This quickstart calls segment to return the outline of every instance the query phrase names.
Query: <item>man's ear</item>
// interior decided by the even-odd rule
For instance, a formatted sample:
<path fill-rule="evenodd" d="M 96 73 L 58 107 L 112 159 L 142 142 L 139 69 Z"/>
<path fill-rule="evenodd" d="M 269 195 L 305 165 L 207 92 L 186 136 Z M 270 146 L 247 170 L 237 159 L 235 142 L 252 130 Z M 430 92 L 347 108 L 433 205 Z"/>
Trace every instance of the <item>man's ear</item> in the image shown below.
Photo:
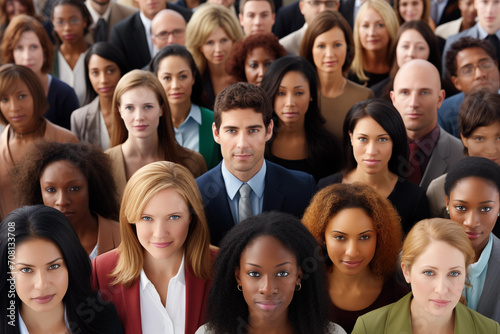
<path fill-rule="evenodd" d="M 457 90 L 462 91 L 462 88 L 459 81 L 457 76 L 451 76 L 451 78 L 450 78 L 452 82 Z"/>
<path fill-rule="evenodd" d="M 265 137 L 266 142 L 271 139 L 271 138 L 273 134 L 273 130 L 274 124 L 272 119 L 271 119 L 269 124 L 266 130 L 266 139 Z"/>
<path fill-rule="evenodd" d="M 219 144 L 220 144 L 220 140 L 219 135 L 215 122 L 213 122 L 212 126 L 212 130 L 214 141 Z"/>

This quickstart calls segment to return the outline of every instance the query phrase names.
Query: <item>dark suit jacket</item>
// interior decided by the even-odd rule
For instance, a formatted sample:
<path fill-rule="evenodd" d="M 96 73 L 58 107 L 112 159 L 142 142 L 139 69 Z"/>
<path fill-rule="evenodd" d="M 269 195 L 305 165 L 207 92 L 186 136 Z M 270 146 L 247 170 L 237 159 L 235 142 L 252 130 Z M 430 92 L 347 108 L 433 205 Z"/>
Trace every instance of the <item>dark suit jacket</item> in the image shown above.
<path fill-rule="evenodd" d="M 458 0 L 448 0 L 448 1 L 441 17 L 439 22 L 436 22 L 436 26 L 455 20 L 461 17 L 461 13 L 458 7 Z"/>
<path fill-rule="evenodd" d="M 109 40 L 111 28 L 116 24 L 126 18 L 132 15 L 138 11 L 138 9 L 124 5 L 111 1 L 110 4 L 111 9 L 110 10 L 110 14 L 109 19 L 107 23 L 107 30 L 106 34 L 107 40 Z M 96 27 L 94 22 L 92 27 L 85 37 L 86 41 L 90 44 L 94 44 L 94 39 Z"/>
<path fill-rule="evenodd" d="M 116 249 L 99 256 L 92 261 L 92 286 L 94 290 L 100 291 L 103 298 L 107 301 L 113 301 L 126 334 L 138 334 L 142 333 L 140 302 L 140 281 L 138 278 L 129 288 L 122 285 L 110 285 L 113 280 L 109 275 L 115 267 L 119 256 Z M 205 316 L 207 299 L 211 280 L 207 281 L 201 279 L 195 276 L 190 265 L 185 265 L 186 291 L 186 297 L 185 334 L 194 334 L 198 327 L 202 326 L 205 322 Z M 215 251 L 211 251 L 212 259 L 215 257 Z"/>
<path fill-rule="evenodd" d="M 355 0 L 347 0 L 343 1 L 340 1 L 340 4 L 339 11 L 346 20 L 352 29 L 353 29 L 354 20 L 354 12 Z"/>
<path fill-rule="evenodd" d="M 275 23 L 272 30 L 274 34 L 279 38 L 284 37 L 293 32 L 301 28 L 305 24 L 305 20 L 300 10 L 299 5 L 299 0 L 289 5 L 282 7 L 277 11 Z"/>
<path fill-rule="evenodd" d="M 482 292 L 478 304 L 476 311 L 496 321 L 500 321 L 500 287 L 498 284 L 498 279 L 500 276 L 500 240 L 493 234 L 493 242 L 491 254 L 488 263 L 488 267 L 484 284 L 482 288 Z"/>
<path fill-rule="evenodd" d="M 290 170 L 266 160 L 267 169 L 265 179 L 265 186 L 262 212 L 275 210 L 289 213 L 301 218 L 311 199 L 315 190 L 315 182 L 313 177 L 307 173 Z M 231 212 L 221 169 L 222 161 L 220 164 L 196 179 L 201 194 L 210 231 L 211 243 L 218 246 L 221 240 L 224 236 L 235 224 Z"/>

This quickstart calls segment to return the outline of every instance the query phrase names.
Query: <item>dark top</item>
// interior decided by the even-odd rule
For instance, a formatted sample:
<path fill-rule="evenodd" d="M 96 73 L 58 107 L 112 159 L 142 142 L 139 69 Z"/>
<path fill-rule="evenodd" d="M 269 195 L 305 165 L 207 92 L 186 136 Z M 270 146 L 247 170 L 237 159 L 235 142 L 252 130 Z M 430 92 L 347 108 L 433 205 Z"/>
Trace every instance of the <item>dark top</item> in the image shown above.
<path fill-rule="evenodd" d="M 363 315 L 371 311 L 395 302 L 405 296 L 410 290 L 406 287 L 398 283 L 396 279 L 391 276 L 385 281 L 379 296 L 371 305 L 364 309 L 357 311 L 349 311 L 343 310 L 337 307 L 332 303 L 330 303 L 329 310 L 329 320 L 341 326 L 347 333 L 351 333 L 358 317 Z"/>
<path fill-rule="evenodd" d="M 334 163 L 334 165 L 325 163 L 320 164 L 315 168 L 307 159 L 295 160 L 288 160 L 277 157 L 271 154 L 266 155 L 266 159 L 288 169 L 302 171 L 312 175 L 317 183 L 320 179 L 329 175 L 337 169 L 338 163 Z M 332 158 L 337 158 L 338 156 L 332 155 Z"/>
<path fill-rule="evenodd" d="M 80 107 L 76 94 L 74 89 L 56 77 L 52 76 L 47 97 L 49 105 L 49 108 L 44 115 L 47 119 L 53 123 L 69 130 L 71 129 L 70 120 L 72 112 Z"/>
<path fill-rule="evenodd" d="M 201 98 L 202 105 L 208 109 L 212 110 L 214 109 L 215 97 L 216 97 L 214 91 L 209 70 L 208 67 L 203 74 L 202 77 L 202 84 L 203 90 Z"/>
<path fill-rule="evenodd" d="M 299 5 L 299 0 L 280 8 L 275 6 L 277 12 L 276 17 L 275 23 L 272 29 L 272 31 L 278 38 L 282 38 L 295 31 L 299 29 L 304 25 L 305 21 L 304 17 L 300 10 Z"/>
<path fill-rule="evenodd" d="M 427 197 L 424 189 L 401 177 L 399 177 L 395 186 L 391 193 L 387 198 L 394 206 L 401 218 L 401 223 L 404 235 L 408 233 L 415 223 L 423 219 L 430 217 L 430 211 Z M 342 174 L 337 173 L 322 179 L 318 183 L 318 190 L 332 184 L 341 183 L 342 181 Z"/>
<path fill-rule="evenodd" d="M 348 79 L 352 81 L 361 85 L 365 85 L 367 87 L 371 87 L 389 77 L 389 73 L 378 74 L 365 71 L 365 75 L 370 79 L 367 81 L 360 81 L 356 74 L 352 73 L 348 74 Z"/>

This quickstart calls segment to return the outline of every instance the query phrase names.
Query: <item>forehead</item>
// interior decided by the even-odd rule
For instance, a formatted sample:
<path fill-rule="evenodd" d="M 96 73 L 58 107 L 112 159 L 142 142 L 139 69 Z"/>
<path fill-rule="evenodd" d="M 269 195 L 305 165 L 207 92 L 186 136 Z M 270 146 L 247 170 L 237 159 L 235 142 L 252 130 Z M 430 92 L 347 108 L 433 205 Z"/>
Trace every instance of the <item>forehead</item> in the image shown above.
<path fill-rule="evenodd" d="M 271 6 L 269 2 L 265 0 L 252 0 L 246 2 L 243 9 L 244 13 L 249 12 L 257 12 L 272 11 Z"/>
<path fill-rule="evenodd" d="M 31 238 L 17 245 L 16 246 L 16 262 L 21 262 L 27 264 L 45 264 L 59 257 L 63 257 L 61 252 L 58 246 L 53 242 L 47 239 L 41 238 Z"/>
<path fill-rule="evenodd" d="M 253 264 L 261 265 L 267 262 L 271 262 L 271 267 L 275 264 L 280 264 L 285 261 L 295 265 L 297 264 L 297 260 L 295 254 L 281 242 L 281 241 L 274 237 L 269 235 L 262 235 L 249 242 L 245 249 L 243 251 L 240 259 L 242 263 L 246 262 L 250 262 Z"/>
<path fill-rule="evenodd" d="M 183 18 L 177 16 L 177 15 L 169 13 L 166 13 L 161 16 L 159 20 L 154 20 L 154 21 L 151 28 L 152 30 L 153 31 L 168 30 L 181 29 L 185 29 L 186 27 L 186 23 Z"/>
<path fill-rule="evenodd" d="M 411 64 L 412 61 L 402 66 L 398 72 L 394 81 L 394 90 L 396 91 L 402 89 L 430 89 L 436 91 L 440 91 L 441 84 L 439 74 L 436 69 L 426 65 L 420 64 Z"/>
<path fill-rule="evenodd" d="M 443 270 L 458 266 L 465 267 L 465 255 L 457 248 L 443 241 L 439 241 L 433 240 L 425 249 L 419 256 L 417 256 L 413 264 L 414 267 L 428 266 L 432 266 L 437 268 Z"/>
<path fill-rule="evenodd" d="M 73 5 L 67 4 L 61 4 L 63 5 L 58 5 L 54 8 L 53 13 L 54 17 L 71 16 L 82 16 L 82 14 L 79 8 Z"/>
<path fill-rule="evenodd" d="M 483 48 L 479 47 L 473 47 L 471 48 L 467 48 L 462 50 L 458 52 L 456 56 L 457 66 L 460 67 L 469 63 L 484 59 L 486 59 L 493 60 Z"/>
<path fill-rule="evenodd" d="M 258 112 L 251 108 L 246 108 L 244 109 L 233 109 L 226 111 L 221 112 L 221 125 L 222 127 L 226 126 L 242 128 L 259 125 L 264 126 L 263 114 Z"/>

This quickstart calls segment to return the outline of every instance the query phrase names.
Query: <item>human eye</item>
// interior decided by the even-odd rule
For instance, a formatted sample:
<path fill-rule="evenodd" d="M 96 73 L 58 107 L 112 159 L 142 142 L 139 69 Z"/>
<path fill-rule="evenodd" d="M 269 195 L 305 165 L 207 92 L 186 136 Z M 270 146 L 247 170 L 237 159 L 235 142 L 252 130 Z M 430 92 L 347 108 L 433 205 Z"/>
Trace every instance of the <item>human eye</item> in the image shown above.
<path fill-rule="evenodd" d="M 366 142 L 368 139 L 365 137 L 358 137 L 358 141 L 362 142 Z"/>
<path fill-rule="evenodd" d="M 170 81 L 171 80 L 171 76 L 164 76 L 163 79 L 165 81 Z"/>
<path fill-rule="evenodd" d="M 385 27 L 385 24 L 383 23 L 379 23 L 375 26 L 378 28 L 382 28 Z"/>
<path fill-rule="evenodd" d="M 223 38 L 219 41 L 222 43 L 225 43 L 229 41 L 229 39 L 227 38 Z"/>
<path fill-rule="evenodd" d="M 231 134 L 235 134 L 236 132 L 236 130 L 234 129 L 227 129 L 226 132 Z"/>
<path fill-rule="evenodd" d="M 334 47 L 339 48 L 343 46 L 343 43 L 339 42 L 338 42 L 334 44 Z"/>
<path fill-rule="evenodd" d="M 278 91 L 277 94 L 277 96 L 285 96 L 286 94 L 286 92 L 282 91 Z"/>
<path fill-rule="evenodd" d="M 178 215 L 172 215 L 168 218 L 171 220 L 176 220 L 180 219 L 180 216 Z"/>
<path fill-rule="evenodd" d="M 187 79 L 188 76 L 185 74 L 183 74 L 178 77 L 183 80 L 186 79 Z"/>
<path fill-rule="evenodd" d="M 285 277 L 289 276 L 290 273 L 287 271 L 281 271 L 277 273 L 277 277 Z"/>
<path fill-rule="evenodd" d="M 54 270 L 60 268 L 61 265 L 56 263 L 54 264 L 53 264 L 49 266 L 49 270 Z"/>
<path fill-rule="evenodd" d="M 20 269 L 21 272 L 26 274 L 29 273 L 33 272 L 33 271 L 32 269 L 28 267 L 25 267 Z"/>
<path fill-rule="evenodd" d="M 260 273 L 259 273 L 255 271 L 249 271 L 248 274 L 248 276 L 253 277 L 260 277 Z"/>
<path fill-rule="evenodd" d="M 380 142 L 387 142 L 388 140 L 388 138 L 383 137 L 378 139 Z"/>
<path fill-rule="evenodd" d="M 426 95 L 424 96 L 430 95 L 431 92 L 427 90 L 423 90 L 421 93 L 421 95 Z"/>
<path fill-rule="evenodd" d="M 363 235 L 358 239 L 363 240 L 369 240 L 370 239 L 370 235 Z"/>
<path fill-rule="evenodd" d="M 297 96 L 300 96 L 306 94 L 302 91 L 298 91 L 294 94 Z"/>
<path fill-rule="evenodd" d="M 252 134 L 257 133 L 259 132 L 259 129 L 254 128 L 250 128 L 252 129 L 249 129 L 249 133 L 254 133 Z"/>
<path fill-rule="evenodd" d="M 153 108 L 153 105 L 149 104 L 145 104 L 147 105 L 144 105 L 144 108 L 147 110 L 149 110 Z"/>
<path fill-rule="evenodd" d="M 47 187 L 46 189 L 45 187 L 45 191 L 51 193 L 57 192 L 56 191 L 54 187 Z"/>
<path fill-rule="evenodd" d="M 481 207 L 481 212 L 489 212 L 493 209 L 490 207 L 483 207 L 482 209 Z"/>
<path fill-rule="evenodd" d="M 453 277 L 457 277 L 461 275 L 462 274 L 458 271 L 452 271 L 448 274 Z"/>
<path fill-rule="evenodd" d="M 113 74 L 115 71 L 115 69 L 108 69 L 107 72 L 107 74 Z"/>
<path fill-rule="evenodd" d="M 367 23 L 363 23 L 361 26 L 361 27 L 366 29 L 369 28 L 369 24 Z"/>
<path fill-rule="evenodd" d="M 151 221 L 153 220 L 152 217 L 148 216 L 143 216 L 142 215 L 141 220 L 146 221 Z"/>
<path fill-rule="evenodd" d="M 80 187 L 78 186 L 72 186 L 74 187 L 70 187 L 70 191 L 79 191 L 80 189 Z"/>
<path fill-rule="evenodd" d="M 98 71 L 94 70 L 89 73 L 93 76 L 97 76 L 98 75 Z"/>
<path fill-rule="evenodd" d="M 316 48 L 323 49 L 326 47 L 324 43 L 320 43 L 322 44 L 318 44 L 316 47 Z"/>
<path fill-rule="evenodd" d="M 4 103 L 8 102 L 8 98 L 4 97 L 3 99 L 2 97 L 0 101 Z"/>
<path fill-rule="evenodd" d="M 21 51 L 23 50 L 23 46 L 21 45 L 17 45 L 15 48 L 16 50 Z"/>
<path fill-rule="evenodd" d="M 338 241 L 344 241 L 345 239 L 345 237 L 341 235 L 337 235 L 333 237 L 335 238 L 333 239 L 336 239 Z"/>
<path fill-rule="evenodd" d="M 485 138 L 481 136 L 477 136 L 473 139 L 476 141 L 483 141 L 484 139 Z"/>
<path fill-rule="evenodd" d="M 467 211 L 466 210 L 466 207 L 461 205 L 457 205 L 453 207 L 458 211 L 463 212 Z"/>
<path fill-rule="evenodd" d="M 433 276 L 436 274 L 431 270 L 426 270 L 422 272 L 424 273 L 423 274 L 426 276 Z"/>
<path fill-rule="evenodd" d="M 250 68 L 254 69 L 258 67 L 258 64 L 255 62 L 251 62 L 248 64 Z"/>
<path fill-rule="evenodd" d="M 27 96 L 27 94 L 20 94 L 18 98 L 20 100 L 22 100 L 26 98 Z"/>
<path fill-rule="evenodd" d="M 34 45 L 30 45 L 30 49 L 33 50 L 34 50 L 38 49 L 38 45 L 36 45 L 32 44 Z"/>
<path fill-rule="evenodd" d="M 214 41 L 213 40 L 209 40 L 204 43 L 207 45 L 213 45 L 214 43 Z"/>

